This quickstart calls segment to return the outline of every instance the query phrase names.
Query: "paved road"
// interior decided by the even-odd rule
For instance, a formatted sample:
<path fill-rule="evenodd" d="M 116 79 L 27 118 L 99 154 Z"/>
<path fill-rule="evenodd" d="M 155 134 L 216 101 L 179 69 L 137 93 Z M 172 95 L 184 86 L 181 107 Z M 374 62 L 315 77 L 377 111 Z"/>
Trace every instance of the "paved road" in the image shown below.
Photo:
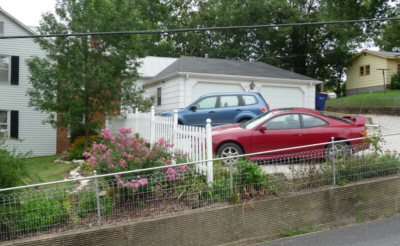
<path fill-rule="evenodd" d="M 296 236 L 293 237 L 275 241 L 262 244 L 258 244 L 258 246 L 333 246 L 400 246 L 400 216 L 395 216 L 389 218 L 366 223 L 353 226 L 309 234 Z"/>

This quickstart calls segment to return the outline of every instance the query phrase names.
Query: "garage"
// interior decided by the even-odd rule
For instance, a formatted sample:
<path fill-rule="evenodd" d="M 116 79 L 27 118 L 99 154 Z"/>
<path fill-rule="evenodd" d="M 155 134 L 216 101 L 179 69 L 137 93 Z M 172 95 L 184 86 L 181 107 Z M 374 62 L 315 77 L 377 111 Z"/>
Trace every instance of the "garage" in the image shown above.
<path fill-rule="evenodd" d="M 190 103 L 197 99 L 204 94 L 230 92 L 260 92 L 270 106 L 270 108 L 295 107 L 315 108 L 316 85 L 321 84 L 321 82 L 313 78 L 267 64 L 259 62 L 242 61 L 234 60 L 193 57 L 182 56 L 159 73 L 153 77 L 149 76 L 147 84 L 147 90 L 160 91 L 162 95 L 157 95 L 160 100 L 155 107 L 158 112 L 171 110 L 185 107 Z M 171 90 L 165 90 L 161 88 L 174 88 Z M 171 98 L 175 100 L 166 100 Z"/>
<path fill-rule="evenodd" d="M 298 107 L 305 107 L 304 98 L 304 93 L 301 88 L 291 87 L 285 87 L 273 86 L 263 85 L 258 92 L 260 92 L 266 101 L 269 105 L 271 109 L 275 108 Z"/>
<path fill-rule="evenodd" d="M 244 88 L 239 84 L 231 83 L 225 83 L 205 82 L 197 82 L 192 89 L 192 101 L 196 100 L 198 98 L 203 95 L 212 93 L 231 92 L 244 92 Z"/>

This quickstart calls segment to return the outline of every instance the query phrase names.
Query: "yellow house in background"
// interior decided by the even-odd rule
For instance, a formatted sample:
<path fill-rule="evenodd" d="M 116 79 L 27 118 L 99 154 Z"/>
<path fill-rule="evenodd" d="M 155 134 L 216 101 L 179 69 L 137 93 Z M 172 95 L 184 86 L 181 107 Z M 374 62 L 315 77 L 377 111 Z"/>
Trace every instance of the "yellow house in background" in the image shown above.
<path fill-rule="evenodd" d="M 387 87 L 391 80 L 391 76 L 399 71 L 400 65 L 400 53 L 398 52 L 372 51 L 368 50 L 362 50 L 362 51 L 346 63 L 347 70 L 346 75 L 347 75 L 346 88 L 347 95 L 351 95 L 379 91 L 384 91 L 384 78 L 385 76 L 385 84 Z M 384 76 L 382 69 L 384 69 Z"/>

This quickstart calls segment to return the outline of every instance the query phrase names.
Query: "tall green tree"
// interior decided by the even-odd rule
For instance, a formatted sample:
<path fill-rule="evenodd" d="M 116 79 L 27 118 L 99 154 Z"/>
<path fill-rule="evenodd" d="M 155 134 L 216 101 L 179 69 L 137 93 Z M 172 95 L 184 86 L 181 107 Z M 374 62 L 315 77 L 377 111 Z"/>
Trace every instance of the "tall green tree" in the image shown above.
<path fill-rule="evenodd" d="M 51 124 L 55 127 L 59 125 L 67 127 L 77 125 L 83 121 L 85 133 L 85 147 L 88 143 L 89 130 L 94 125 L 104 124 L 104 115 L 114 115 L 121 107 L 138 107 L 143 110 L 151 106 L 153 98 L 145 99 L 142 96 L 144 89 L 135 85 L 135 80 L 138 76 L 136 68 L 140 65 L 136 58 L 146 55 L 146 47 L 153 37 L 136 35 L 118 35 L 96 36 L 96 32 L 112 32 L 147 29 L 149 21 L 143 19 L 143 14 L 139 11 L 142 5 L 130 0 L 58 0 L 56 7 L 57 17 L 50 13 L 44 14 L 39 29 L 39 34 L 93 33 L 93 36 L 79 36 L 48 38 L 39 38 L 35 40 L 47 54 L 47 59 L 34 57 L 26 62 L 31 74 L 30 79 L 32 86 L 27 92 L 30 98 L 29 105 L 42 112 L 50 113 L 50 117 L 44 122 Z"/>
<path fill-rule="evenodd" d="M 397 21 L 392 21 L 385 23 L 379 31 L 375 36 L 374 39 L 374 43 L 383 51 L 392 51 L 393 48 L 400 48 L 400 21 L 396 20 Z M 397 6 L 396 4 L 395 16 L 398 17 L 400 16 L 400 4 L 398 4 Z"/>
<path fill-rule="evenodd" d="M 327 25 L 296 26 L 281 28 L 238 29 L 232 30 L 182 33 L 173 35 L 174 45 L 172 56 L 178 53 L 182 55 L 201 56 L 207 54 L 213 58 L 222 58 L 259 61 L 274 65 L 333 84 L 339 87 L 344 70 L 343 64 L 354 55 L 356 48 L 360 47 L 362 43 L 369 40 L 371 36 L 381 27 L 381 22 Z M 301 23 L 381 18 L 391 16 L 393 8 L 388 5 L 387 0 L 256 0 L 193 0 L 193 5 L 197 8 L 186 9 L 188 19 L 184 21 L 186 27 L 211 27 Z"/>

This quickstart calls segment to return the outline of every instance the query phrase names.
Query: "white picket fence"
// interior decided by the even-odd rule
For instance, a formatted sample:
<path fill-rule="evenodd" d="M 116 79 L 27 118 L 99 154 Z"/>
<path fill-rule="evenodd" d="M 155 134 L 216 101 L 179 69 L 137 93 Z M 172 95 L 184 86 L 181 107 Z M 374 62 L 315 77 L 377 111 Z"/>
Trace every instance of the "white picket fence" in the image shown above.
<path fill-rule="evenodd" d="M 173 144 L 172 151 L 173 154 L 187 154 L 189 161 L 203 161 L 202 163 L 196 164 L 196 170 L 201 173 L 207 176 L 207 182 L 213 182 L 213 174 L 212 161 L 207 161 L 212 159 L 212 146 L 211 121 L 209 118 L 205 123 L 205 127 L 196 127 L 192 126 L 178 125 L 178 117 L 176 109 L 173 117 L 161 117 L 155 115 L 154 107 L 153 105 L 150 112 L 140 112 L 136 108 L 135 113 L 126 113 L 125 116 L 119 116 L 106 122 L 106 127 L 114 134 L 118 134 L 118 128 L 122 126 L 131 128 L 135 133 L 139 133 L 139 135 L 153 146 L 159 139 L 163 138 Z"/>

